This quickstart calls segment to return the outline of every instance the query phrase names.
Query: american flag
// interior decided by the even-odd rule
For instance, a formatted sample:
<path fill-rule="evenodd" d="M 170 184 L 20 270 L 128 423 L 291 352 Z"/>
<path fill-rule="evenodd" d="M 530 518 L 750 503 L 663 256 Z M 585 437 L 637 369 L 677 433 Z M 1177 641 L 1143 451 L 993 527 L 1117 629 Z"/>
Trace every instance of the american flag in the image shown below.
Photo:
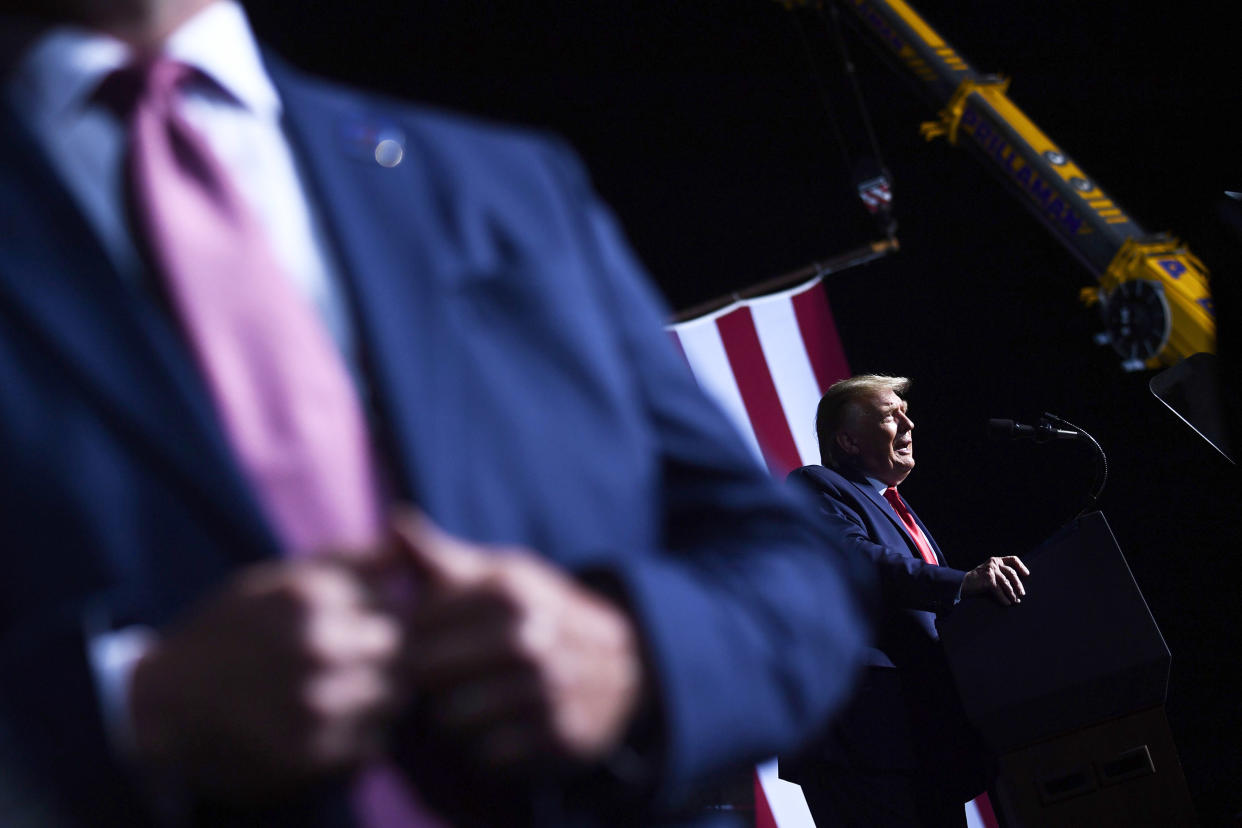
<path fill-rule="evenodd" d="M 890 207 L 892 200 L 891 188 L 887 178 L 882 175 L 862 182 L 858 186 L 858 193 L 866 208 L 871 214 L 876 214 L 881 210 Z"/>
<path fill-rule="evenodd" d="M 700 386 L 724 407 L 756 457 L 780 480 L 795 467 L 820 462 L 814 430 L 814 412 L 821 394 L 833 382 L 850 374 L 821 278 L 817 277 L 796 287 L 767 296 L 739 301 L 707 315 L 671 326 L 669 330 L 683 352 Z"/>

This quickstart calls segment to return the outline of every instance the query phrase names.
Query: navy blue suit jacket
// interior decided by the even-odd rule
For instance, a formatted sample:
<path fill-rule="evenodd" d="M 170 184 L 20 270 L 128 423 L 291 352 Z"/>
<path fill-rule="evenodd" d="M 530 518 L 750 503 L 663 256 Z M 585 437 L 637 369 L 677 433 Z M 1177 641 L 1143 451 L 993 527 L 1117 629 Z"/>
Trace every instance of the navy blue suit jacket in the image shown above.
<path fill-rule="evenodd" d="M 788 776 L 797 780 L 800 761 L 826 761 L 873 769 L 920 769 L 944 774 L 948 784 L 979 792 L 979 743 L 965 720 L 934 624 L 937 615 L 951 610 L 958 599 L 965 572 L 947 566 L 942 552 L 920 518 L 913 516 L 938 557 L 939 565 L 927 565 L 891 505 L 863 475 L 852 470 L 807 466 L 790 473 L 789 483 L 812 499 L 824 528 L 856 558 L 868 560 L 880 585 L 880 610 L 866 674 L 846 711 L 837 717 L 802 756 L 790 761 Z"/>
<path fill-rule="evenodd" d="M 292 141 L 341 263 L 369 387 L 374 429 L 396 498 L 417 503 L 447 530 L 476 541 L 523 544 L 617 592 L 635 618 L 652 667 L 653 711 L 646 745 L 661 784 L 648 801 L 665 804 L 726 765 L 755 760 L 788 747 L 841 702 L 863 646 L 862 622 L 841 564 L 821 549 L 832 544 L 758 468 L 718 409 L 706 400 L 661 330 L 663 309 L 572 155 L 545 137 L 495 128 L 314 83 L 272 63 Z M 136 821 L 126 775 L 106 743 L 83 646 L 90 635 L 135 623 L 162 628 L 241 566 L 278 555 L 278 546 L 238 468 L 176 327 L 153 296 L 123 281 L 36 147 L 9 111 L 0 118 L 0 521 L 4 563 L 0 585 L 0 716 L 26 772 L 99 823 Z M 573 787 L 546 781 L 513 794 L 544 824 L 593 824 L 612 803 L 576 800 Z M 418 744 L 402 744 L 416 783 L 435 803 L 451 803 L 453 775 L 434 772 L 449 759 Z M 385 131 L 404 140 L 406 157 L 392 169 L 375 163 L 373 135 Z"/>

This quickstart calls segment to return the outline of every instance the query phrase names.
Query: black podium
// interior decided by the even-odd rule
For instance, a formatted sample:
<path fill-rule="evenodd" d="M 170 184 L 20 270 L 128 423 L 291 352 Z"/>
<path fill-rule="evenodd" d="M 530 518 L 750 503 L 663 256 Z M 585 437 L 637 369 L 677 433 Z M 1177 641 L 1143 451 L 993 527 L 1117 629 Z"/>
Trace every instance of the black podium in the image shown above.
<path fill-rule="evenodd" d="M 1193 810 L 1163 710 L 1171 655 L 1102 513 L 1094 512 L 1072 521 L 1024 559 L 1031 571 L 1022 603 L 1009 608 L 984 600 L 962 602 L 938 627 L 967 713 L 1001 759 L 1001 771 L 992 802 L 1005 826 L 1138 825 L 1195 825 Z"/>

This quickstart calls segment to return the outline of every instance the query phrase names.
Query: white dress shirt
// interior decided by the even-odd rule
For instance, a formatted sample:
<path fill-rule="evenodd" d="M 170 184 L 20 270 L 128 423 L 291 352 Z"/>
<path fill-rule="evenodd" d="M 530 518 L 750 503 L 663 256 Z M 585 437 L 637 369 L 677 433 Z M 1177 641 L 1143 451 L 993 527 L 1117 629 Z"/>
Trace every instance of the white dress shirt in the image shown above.
<path fill-rule="evenodd" d="M 282 107 L 241 7 L 232 0 L 218 0 L 197 13 L 166 40 L 161 51 L 167 56 L 200 69 L 231 94 L 232 98 L 207 84 L 187 87 L 182 111 L 229 172 L 243 199 L 264 227 L 276 261 L 316 307 L 357 378 L 357 362 L 338 270 L 325 242 L 326 237 L 309 199 L 281 120 Z M 124 279 L 140 280 L 144 269 L 126 219 L 123 168 L 126 137 L 125 124 L 92 95 L 109 73 L 127 64 L 133 56 L 130 46 L 98 32 L 66 26 L 44 31 L 16 64 L 3 89 L 14 111 L 43 150 Z M 90 655 L 104 719 L 116 748 L 124 753 L 132 747 L 127 705 L 129 680 L 134 666 L 156 637 L 146 628 L 96 629 L 87 621 Z"/>

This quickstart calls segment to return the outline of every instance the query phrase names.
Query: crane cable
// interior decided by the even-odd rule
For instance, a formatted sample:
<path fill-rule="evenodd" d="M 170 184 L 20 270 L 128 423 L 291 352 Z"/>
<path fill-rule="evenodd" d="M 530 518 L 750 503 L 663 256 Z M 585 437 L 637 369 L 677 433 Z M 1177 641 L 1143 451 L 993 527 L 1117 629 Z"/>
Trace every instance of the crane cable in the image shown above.
<path fill-rule="evenodd" d="M 861 172 L 850 149 L 850 143 L 842 128 L 843 119 L 839 116 L 811 45 L 806 26 L 800 16 L 794 21 L 810 70 L 841 152 L 843 162 L 867 210 L 874 216 L 883 232 L 891 239 L 895 236 L 896 223 L 891 214 L 891 198 L 892 176 L 883 158 L 873 124 L 846 41 L 838 10 L 833 3 L 826 15 L 823 3 L 815 3 L 816 11 L 829 39 L 835 42 L 845 75 L 849 82 L 875 169 Z"/>

